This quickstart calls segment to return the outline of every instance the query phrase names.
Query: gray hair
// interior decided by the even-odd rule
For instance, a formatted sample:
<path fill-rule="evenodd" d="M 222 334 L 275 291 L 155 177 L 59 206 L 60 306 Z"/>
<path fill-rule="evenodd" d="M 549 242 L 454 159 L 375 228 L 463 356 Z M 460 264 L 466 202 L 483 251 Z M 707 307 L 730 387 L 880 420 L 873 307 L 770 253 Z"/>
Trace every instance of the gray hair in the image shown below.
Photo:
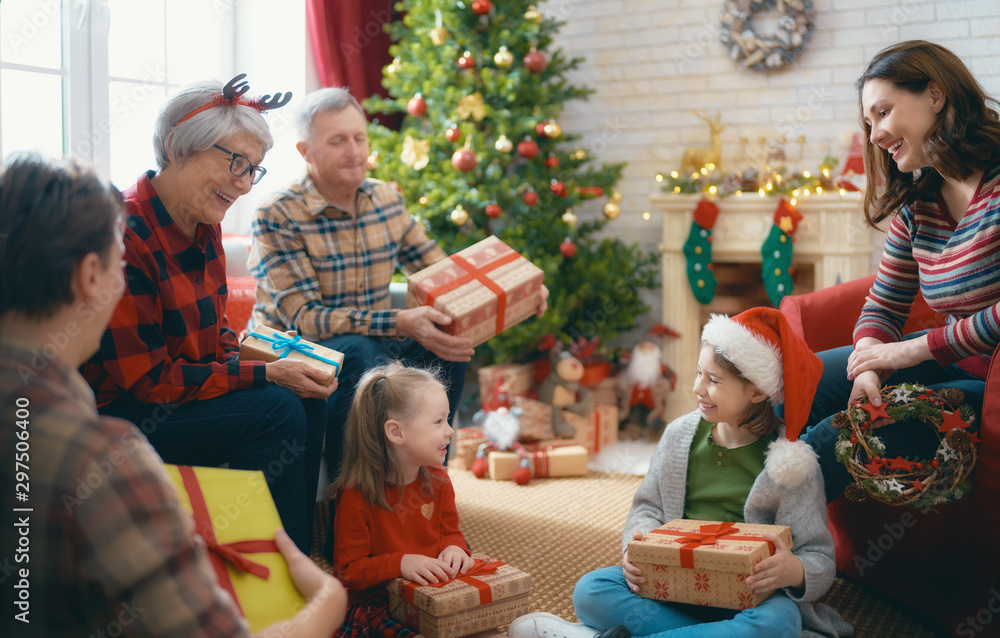
<path fill-rule="evenodd" d="M 320 113 L 329 111 L 338 112 L 351 106 L 357 109 L 365 117 L 366 113 L 358 101 L 350 94 L 346 88 L 323 88 L 310 93 L 302 100 L 296 115 L 296 122 L 300 141 L 307 142 L 311 140 L 313 135 L 313 120 Z"/>
<path fill-rule="evenodd" d="M 181 123 L 179 121 L 194 110 L 209 103 L 222 94 L 223 86 L 220 82 L 209 81 L 192 84 L 182 88 L 178 93 L 167 100 L 161 108 L 156 121 L 153 142 L 157 163 L 162 170 L 171 163 L 171 157 L 188 157 L 213 145 L 226 138 L 241 133 L 246 133 L 261 142 L 264 155 L 273 147 L 273 138 L 266 121 L 260 112 L 253 107 L 242 105 L 207 108 Z"/>

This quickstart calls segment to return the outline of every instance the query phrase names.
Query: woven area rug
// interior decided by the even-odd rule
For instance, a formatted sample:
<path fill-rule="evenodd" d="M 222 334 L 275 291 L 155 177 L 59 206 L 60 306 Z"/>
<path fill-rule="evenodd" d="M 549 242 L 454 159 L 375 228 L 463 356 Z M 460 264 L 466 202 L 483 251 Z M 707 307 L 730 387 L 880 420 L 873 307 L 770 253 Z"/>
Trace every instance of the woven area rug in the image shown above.
<path fill-rule="evenodd" d="M 533 480 L 527 486 L 517 486 L 513 482 L 477 479 L 468 471 L 451 469 L 449 473 L 454 486 L 462 530 L 473 550 L 487 554 L 532 575 L 531 611 L 546 611 L 573 621 L 572 591 L 577 580 L 585 573 L 598 568 L 621 564 L 620 538 L 633 495 L 643 477 L 609 472 L 591 472 L 583 477 Z M 911 610 L 851 580 L 838 578 L 824 601 L 839 611 L 845 619 L 853 624 L 857 638 L 937 638 L 948 635 L 934 628 Z M 329 571 L 329 567 L 321 554 L 329 514 L 326 503 L 319 503 L 317 512 L 314 560 Z"/>

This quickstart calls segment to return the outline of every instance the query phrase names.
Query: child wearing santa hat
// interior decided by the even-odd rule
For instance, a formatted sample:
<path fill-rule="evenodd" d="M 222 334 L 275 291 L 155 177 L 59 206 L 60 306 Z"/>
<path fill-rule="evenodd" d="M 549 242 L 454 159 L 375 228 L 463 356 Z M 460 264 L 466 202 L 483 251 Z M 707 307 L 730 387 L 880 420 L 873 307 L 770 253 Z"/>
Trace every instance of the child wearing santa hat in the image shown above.
<path fill-rule="evenodd" d="M 694 389 L 699 409 L 670 423 L 665 430 L 645 478 L 634 497 L 623 535 L 623 565 L 589 572 L 575 585 L 574 610 L 584 623 L 569 623 L 550 614 L 530 614 L 514 621 L 507 630 L 510 637 L 623 638 L 627 636 L 713 637 L 748 636 L 784 637 L 849 635 L 852 629 L 829 607 L 814 603 L 829 590 L 835 575 L 833 540 L 827 528 L 822 477 L 814 451 L 798 439 L 822 371 L 822 363 L 790 329 L 782 313 L 770 308 L 754 308 L 732 318 L 714 314 L 704 329 Z M 738 611 L 645 599 L 635 593 L 643 581 L 643 572 L 628 560 L 627 543 L 671 520 L 680 518 L 790 526 L 794 547 L 789 548 L 778 536 L 766 535 L 775 547 L 775 553 L 757 564 L 745 584 L 754 593 L 775 592 L 756 608 Z M 774 411 L 774 404 L 784 403 L 784 424 Z"/>

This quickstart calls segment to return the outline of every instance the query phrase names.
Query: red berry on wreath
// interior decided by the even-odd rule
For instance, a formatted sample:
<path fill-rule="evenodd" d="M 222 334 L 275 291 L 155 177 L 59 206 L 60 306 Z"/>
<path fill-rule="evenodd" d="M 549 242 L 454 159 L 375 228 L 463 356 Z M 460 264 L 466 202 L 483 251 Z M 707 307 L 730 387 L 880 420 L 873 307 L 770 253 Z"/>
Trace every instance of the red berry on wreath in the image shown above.
<path fill-rule="evenodd" d="M 426 101 L 419 92 L 408 101 L 407 110 L 411 115 L 420 117 L 427 113 L 427 105 Z"/>
<path fill-rule="evenodd" d="M 494 219 L 499 217 L 502 211 L 501 207 L 494 202 L 487 205 L 485 209 L 485 214 L 489 217 Z"/>
<path fill-rule="evenodd" d="M 546 158 L 545 163 L 546 167 L 551 169 L 559 166 L 559 160 L 555 155 L 551 155 Z"/>
<path fill-rule="evenodd" d="M 461 137 L 461 131 L 456 127 L 451 127 L 446 130 L 445 135 L 446 139 L 452 142 L 458 142 Z"/>
<path fill-rule="evenodd" d="M 455 151 L 452 157 L 452 163 L 454 168 L 459 171 L 465 173 L 469 172 L 475 169 L 477 164 L 475 153 L 470 149 L 466 148 L 462 148 Z"/>
<path fill-rule="evenodd" d="M 924 468 L 924 464 L 922 462 L 918 462 L 914 465 L 917 470 L 921 470 Z"/>
<path fill-rule="evenodd" d="M 547 67 L 548 61 L 546 57 L 542 52 L 532 49 L 523 57 L 523 63 L 526 68 L 533 73 L 542 73 Z"/>
<path fill-rule="evenodd" d="M 577 246 L 571 239 L 567 238 L 561 243 L 560 247 L 560 251 L 564 256 L 568 258 L 572 258 L 576 254 L 577 250 Z"/>
<path fill-rule="evenodd" d="M 857 444 L 857 438 L 856 436 L 852 434 L 850 437 L 850 440 L 851 444 Z"/>
<path fill-rule="evenodd" d="M 533 190 L 529 190 L 523 194 L 523 199 L 524 203 L 530 206 L 537 204 L 538 199 L 538 195 Z"/>
<path fill-rule="evenodd" d="M 539 148 L 537 143 L 529 138 L 527 138 L 518 144 L 517 149 L 520 155 L 528 159 L 534 158 L 539 153 Z"/>
<path fill-rule="evenodd" d="M 478 15 L 483 15 L 489 12 L 492 7 L 491 0 L 473 0 L 471 7 L 473 12 Z"/>
<path fill-rule="evenodd" d="M 566 186 L 564 182 L 558 181 L 553 181 L 550 187 L 551 191 L 558 197 L 562 198 L 566 198 L 568 195 L 568 191 Z"/>
<path fill-rule="evenodd" d="M 937 468 L 939 465 L 939 460 L 936 458 L 935 458 L 930 462 L 932 467 L 933 468 Z"/>

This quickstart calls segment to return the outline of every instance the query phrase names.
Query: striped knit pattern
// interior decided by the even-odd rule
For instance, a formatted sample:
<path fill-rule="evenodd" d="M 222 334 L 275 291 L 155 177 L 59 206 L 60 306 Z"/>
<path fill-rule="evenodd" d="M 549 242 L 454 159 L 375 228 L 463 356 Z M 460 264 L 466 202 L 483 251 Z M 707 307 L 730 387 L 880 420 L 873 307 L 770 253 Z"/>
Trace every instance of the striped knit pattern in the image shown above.
<path fill-rule="evenodd" d="M 877 277 L 855 329 L 854 340 L 872 336 L 886 342 L 900 340 L 903 325 L 919 288 L 931 309 L 947 317 L 947 325 L 929 331 L 928 342 L 934 359 L 944 366 L 959 362 L 962 368 L 984 379 L 993 353 L 1000 339 L 1000 187 L 1000 164 L 986 170 L 981 184 L 961 222 L 957 226 L 940 202 L 922 201 L 903 207 L 890 223 L 884 252 Z"/>

